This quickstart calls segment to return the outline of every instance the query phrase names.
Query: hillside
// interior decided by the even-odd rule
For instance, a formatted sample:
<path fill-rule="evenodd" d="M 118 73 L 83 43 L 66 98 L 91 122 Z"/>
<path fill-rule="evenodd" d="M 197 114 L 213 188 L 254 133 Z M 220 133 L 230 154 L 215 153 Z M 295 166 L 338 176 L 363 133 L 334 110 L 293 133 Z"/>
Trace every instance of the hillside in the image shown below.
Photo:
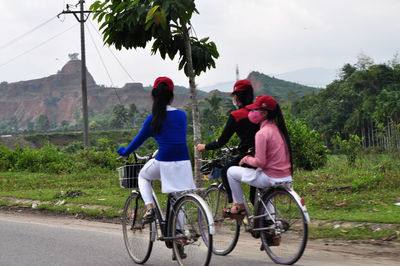
<path fill-rule="evenodd" d="M 297 83 L 291 82 L 286 81 L 269 76 L 258 72 L 254 71 L 249 74 L 250 75 L 246 78 L 251 81 L 253 85 L 257 95 L 266 94 L 270 95 L 274 97 L 281 102 L 292 102 L 299 98 L 300 98 L 313 92 L 317 92 L 318 88 L 311 87 L 302 85 Z"/>
<path fill-rule="evenodd" d="M 69 60 L 59 72 L 51 76 L 33 80 L 10 83 L 4 82 L 0 83 L 0 122 L 15 123 L 19 129 L 26 129 L 30 123 L 35 123 L 40 115 L 46 115 L 50 123 L 58 125 L 66 121 L 70 124 L 75 124 L 81 116 L 82 101 L 81 96 L 81 60 Z M 121 88 L 114 88 L 97 85 L 91 74 L 87 70 L 87 83 L 88 105 L 90 115 L 102 115 L 119 103 L 127 107 L 134 102 L 139 111 L 150 111 L 151 106 L 150 87 L 145 87 L 140 83 L 127 83 Z M 251 72 L 247 78 L 253 83 L 257 95 L 264 94 L 269 94 L 284 102 L 292 101 L 318 89 L 270 77 L 258 72 Z M 190 103 L 190 89 L 176 85 L 175 92 L 174 106 L 181 109 Z M 231 93 L 218 91 L 214 89 L 208 93 L 200 90 L 197 91 L 199 99 L 203 99 L 215 93 L 222 98 L 229 97 Z"/>
<path fill-rule="evenodd" d="M 80 117 L 82 104 L 81 93 L 81 60 L 71 60 L 56 74 L 51 76 L 33 80 L 10 83 L 4 82 L 0 83 L 0 120 L 16 119 L 19 128 L 23 129 L 27 127 L 28 122 L 35 122 L 41 114 L 46 114 L 51 123 L 57 123 L 58 125 L 65 120 L 72 124 L 76 122 L 76 118 Z M 107 110 L 120 103 L 118 98 L 120 98 L 122 104 L 127 106 L 133 102 L 139 110 L 150 110 L 151 106 L 151 99 L 148 91 L 146 91 L 141 83 L 129 83 L 121 88 L 111 88 L 97 85 L 89 72 L 87 70 L 87 88 L 89 112 L 96 114 L 102 114 Z M 176 107 L 180 108 L 186 106 L 190 101 L 190 97 L 188 93 L 180 93 L 180 89 L 176 94 L 174 103 Z"/>

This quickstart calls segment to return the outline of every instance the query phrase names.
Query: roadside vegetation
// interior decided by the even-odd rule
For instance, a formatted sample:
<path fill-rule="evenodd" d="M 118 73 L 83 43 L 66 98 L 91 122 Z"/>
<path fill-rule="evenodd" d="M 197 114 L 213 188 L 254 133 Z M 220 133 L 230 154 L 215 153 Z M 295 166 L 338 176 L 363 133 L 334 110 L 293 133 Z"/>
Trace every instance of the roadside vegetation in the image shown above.
<path fill-rule="evenodd" d="M 101 138 L 100 144 L 95 148 L 83 150 L 74 142 L 62 148 L 47 144 L 40 149 L 35 149 L 18 147 L 12 150 L 0 145 L 0 205 L 6 206 L 15 205 L 31 208 L 52 210 L 75 214 L 82 214 L 100 217 L 117 217 L 121 215 L 122 207 L 130 190 L 120 188 L 115 168 L 124 163 L 115 161 L 116 155 L 114 145 L 106 147 L 104 143 L 110 143 Z M 310 237 L 315 238 L 327 237 L 349 239 L 389 239 L 398 241 L 400 228 L 400 207 L 394 204 L 400 201 L 400 153 L 379 154 L 360 151 L 354 164 L 350 164 L 347 155 L 328 155 L 326 165 L 313 170 L 305 170 L 297 167 L 294 175 L 295 189 L 305 200 L 313 223 L 310 227 Z M 153 150 L 155 143 L 149 140 L 138 152 L 146 155 Z M 166 203 L 166 197 L 160 193 L 160 183 L 156 182 L 154 187 L 162 203 Z M 342 226 L 342 222 L 351 222 L 349 226 Z M 209 154 L 206 156 L 217 156 L 217 154 Z M 204 187 L 209 183 L 205 180 Z M 390 224 L 389 228 L 383 224 Z"/>
<path fill-rule="evenodd" d="M 344 65 L 340 78 L 325 89 L 302 98 L 291 105 L 283 105 L 285 118 L 292 144 L 294 168 L 294 189 L 305 199 L 311 219 L 310 238 L 375 239 L 400 241 L 400 115 L 399 102 L 400 66 L 397 59 L 390 64 L 376 65 L 364 57 L 355 65 Z M 13 149 L 0 145 L 0 205 L 21 205 L 32 208 L 55 210 L 76 214 L 81 213 L 103 217 L 118 217 L 129 191 L 120 188 L 115 169 L 124 163 L 115 161 L 118 156 L 115 151 L 120 145 L 127 145 L 137 133 L 137 130 L 91 132 L 91 147 L 85 150 L 76 133 L 59 133 L 24 136 L 25 140 L 40 148 L 34 149 L 27 145 Z M 228 99 L 220 98 L 214 95 L 200 102 L 202 139 L 206 143 L 220 135 L 227 117 L 233 107 Z M 140 155 L 149 154 L 157 148 L 154 140 L 148 140 L 138 151 Z M 114 112 L 115 121 L 126 122 L 129 112 L 117 108 Z M 191 108 L 187 106 L 188 132 L 193 132 Z M 162 203 L 166 201 L 165 195 L 160 194 L 160 185 L 157 181 L 154 187 Z M 203 158 L 209 159 L 219 156 L 218 151 L 202 153 Z M 189 152 L 193 155 L 193 137 L 188 135 Z M 228 145 L 233 146 L 239 143 L 235 136 Z M 208 181 L 204 180 L 203 186 L 208 186 Z"/>

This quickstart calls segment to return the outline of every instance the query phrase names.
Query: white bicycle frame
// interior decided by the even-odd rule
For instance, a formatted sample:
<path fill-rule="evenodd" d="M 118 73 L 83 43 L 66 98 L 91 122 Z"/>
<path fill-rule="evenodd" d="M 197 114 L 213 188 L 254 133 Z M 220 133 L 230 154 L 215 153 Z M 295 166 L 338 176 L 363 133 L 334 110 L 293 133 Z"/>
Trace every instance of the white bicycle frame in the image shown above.
<path fill-rule="evenodd" d="M 293 190 L 292 183 L 290 182 L 278 182 L 272 187 L 279 187 L 285 189 L 288 193 L 292 195 L 296 202 L 300 207 L 303 214 L 305 218 L 306 223 L 309 224 L 310 222 L 310 218 L 306 207 L 304 202 L 298 194 Z M 275 222 L 275 219 L 273 214 L 272 214 L 268 211 L 268 207 L 261 201 L 261 194 L 259 190 L 257 199 L 263 204 L 266 211 L 266 213 L 261 215 L 255 216 L 251 211 L 245 196 L 244 197 L 244 203 L 246 211 L 249 214 L 248 219 L 256 219 L 269 216 L 268 217 Z M 254 231 L 259 231 L 263 229 L 264 228 L 253 228 Z"/>

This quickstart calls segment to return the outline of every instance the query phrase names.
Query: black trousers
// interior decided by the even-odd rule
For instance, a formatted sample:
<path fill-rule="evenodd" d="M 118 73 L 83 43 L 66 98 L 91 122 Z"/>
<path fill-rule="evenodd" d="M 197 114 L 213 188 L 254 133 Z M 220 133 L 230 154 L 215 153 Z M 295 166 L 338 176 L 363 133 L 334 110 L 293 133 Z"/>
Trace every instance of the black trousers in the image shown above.
<path fill-rule="evenodd" d="M 242 158 L 248 154 L 242 154 L 244 155 L 239 155 L 234 159 L 224 166 L 221 171 L 221 175 L 223 186 L 224 186 L 228 196 L 228 202 L 231 203 L 233 202 L 232 193 L 227 176 L 227 171 L 229 167 L 234 166 L 238 166 L 239 163 Z M 252 186 L 250 186 L 250 201 L 254 206 L 256 188 Z"/>

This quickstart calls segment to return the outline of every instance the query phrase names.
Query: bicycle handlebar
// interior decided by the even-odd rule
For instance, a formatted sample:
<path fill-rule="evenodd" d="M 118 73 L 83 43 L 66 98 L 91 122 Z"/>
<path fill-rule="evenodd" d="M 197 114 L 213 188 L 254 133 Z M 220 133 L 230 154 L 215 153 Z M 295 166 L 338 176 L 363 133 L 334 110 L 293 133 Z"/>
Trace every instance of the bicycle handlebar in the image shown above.
<path fill-rule="evenodd" d="M 155 157 L 158 153 L 158 149 L 156 150 L 151 154 L 149 155 L 142 156 L 136 153 L 134 153 L 134 154 L 138 161 L 139 160 L 143 160 L 147 161 L 150 160 L 150 159 Z M 124 156 L 120 156 L 115 160 L 120 160 L 124 158 L 127 158 L 127 155 L 126 157 Z"/>
<path fill-rule="evenodd" d="M 221 150 L 221 152 L 227 153 L 232 152 L 236 150 L 237 150 L 238 146 L 234 146 L 232 147 L 228 147 L 219 149 Z"/>
<path fill-rule="evenodd" d="M 143 156 L 139 156 L 141 155 L 136 154 L 136 158 L 139 160 L 146 160 L 146 161 L 150 159 L 150 156 L 149 155 Z"/>

